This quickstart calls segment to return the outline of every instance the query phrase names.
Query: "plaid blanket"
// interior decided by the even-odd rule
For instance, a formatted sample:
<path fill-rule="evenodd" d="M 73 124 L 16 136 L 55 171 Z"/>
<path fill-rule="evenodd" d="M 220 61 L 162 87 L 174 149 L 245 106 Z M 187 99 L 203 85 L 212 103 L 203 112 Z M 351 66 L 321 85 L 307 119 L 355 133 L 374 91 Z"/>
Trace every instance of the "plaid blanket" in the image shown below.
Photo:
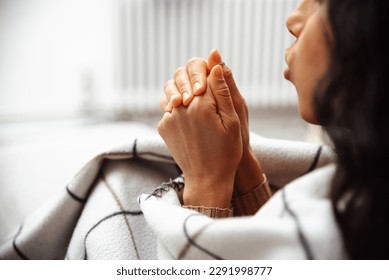
<path fill-rule="evenodd" d="M 320 258 L 346 258 L 328 197 L 328 189 L 334 170 L 334 156 L 330 148 L 309 143 L 270 139 L 251 134 L 251 145 L 260 161 L 275 194 L 254 216 L 223 219 L 213 219 L 181 207 L 180 194 L 184 186 L 184 179 L 164 143 L 159 136 L 133 139 L 127 144 L 101 153 L 89 161 L 60 193 L 37 211 L 30 214 L 0 247 L 0 259 L 193 259 L 229 259 Z"/>

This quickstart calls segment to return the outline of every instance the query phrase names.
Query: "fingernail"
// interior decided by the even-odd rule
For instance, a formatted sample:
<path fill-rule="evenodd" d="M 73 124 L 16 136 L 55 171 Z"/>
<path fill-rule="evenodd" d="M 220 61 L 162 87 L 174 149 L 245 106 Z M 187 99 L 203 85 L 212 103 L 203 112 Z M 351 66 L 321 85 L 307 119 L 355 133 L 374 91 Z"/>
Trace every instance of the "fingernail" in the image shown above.
<path fill-rule="evenodd" d="M 215 51 L 216 57 L 215 56 L 217 64 L 222 64 L 223 62 L 222 57 L 221 59 L 221 55 L 219 51 L 219 50 L 216 49 Z"/>
<path fill-rule="evenodd" d="M 183 95 L 183 101 L 186 102 L 190 96 L 188 92 L 184 92 Z"/>
<path fill-rule="evenodd" d="M 197 92 L 198 90 L 199 88 L 200 90 L 201 84 L 198 82 L 195 83 L 193 88 L 194 92 Z"/>

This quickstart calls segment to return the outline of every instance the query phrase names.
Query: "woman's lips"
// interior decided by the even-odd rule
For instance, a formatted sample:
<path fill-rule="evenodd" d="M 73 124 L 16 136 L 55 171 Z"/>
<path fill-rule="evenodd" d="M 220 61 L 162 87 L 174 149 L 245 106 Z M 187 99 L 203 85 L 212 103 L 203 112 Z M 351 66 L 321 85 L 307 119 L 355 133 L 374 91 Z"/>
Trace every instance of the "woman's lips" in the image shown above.
<path fill-rule="evenodd" d="M 296 41 L 294 41 L 292 45 L 285 50 L 285 56 L 284 54 L 285 61 L 287 65 L 287 66 L 284 71 L 284 78 L 290 81 L 291 79 L 291 69 L 290 71 L 291 64 L 291 60 L 290 58 L 292 50 L 297 42 L 297 38 Z"/>
<path fill-rule="evenodd" d="M 289 67 L 287 67 L 284 69 L 284 73 L 283 74 L 285 79 L 290 81 L 290 71 Z"/>
<path fill-rule="evenodd" d="M 284 70 L 284 78 L 288 80 L 290 80 L 290 71 L 288 59 L 290 51 L 290 50 L 292 46 L 288 48 L 285 51 L 285 61 L 287 65 L 287 66 Z"/>

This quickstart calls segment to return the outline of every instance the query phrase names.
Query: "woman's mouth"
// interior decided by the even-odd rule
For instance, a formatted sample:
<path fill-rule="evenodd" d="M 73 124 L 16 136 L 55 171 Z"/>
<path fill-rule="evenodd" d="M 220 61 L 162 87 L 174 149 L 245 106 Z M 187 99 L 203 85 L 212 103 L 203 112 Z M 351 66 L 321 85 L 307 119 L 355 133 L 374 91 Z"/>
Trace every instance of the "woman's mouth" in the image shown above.
<path fill-rule="evenodd" d="M 289 64 L 288 60 L 291 47 L 290 47 L 285 50 L 285 61 L 287 65 L 287 66 L 284 70 L 284 77 L 286 80 L 290 80 L 290 71 Z"/>
<path fill-rule="evenodd" d="M 291 63 L 291 58 L 293 49 L 296 44 L 298 40 L 297 38 L 291 45 L 291 46 L 286 49 L 285 52 L 285 56 L 284 54 L 285 61 L 287 65 L 287 66 L 284 71 L 284 78 L 290 81 L 291 81 L 291 69 L 290 71 Z"/>

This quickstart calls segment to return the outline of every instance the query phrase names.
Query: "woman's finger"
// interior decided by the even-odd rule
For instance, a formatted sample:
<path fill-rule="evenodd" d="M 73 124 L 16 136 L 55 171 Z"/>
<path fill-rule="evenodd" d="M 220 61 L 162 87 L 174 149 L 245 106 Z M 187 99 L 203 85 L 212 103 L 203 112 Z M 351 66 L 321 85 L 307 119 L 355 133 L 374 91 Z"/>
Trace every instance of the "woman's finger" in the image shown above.
<path fill-rule="evenodd" d="M 165 95 L 163 96 L 162 97 L 160 101 L 160 105 L 162 109 L 163 110 L 167 112 L 171 112 L 173 108 L 178 106 L 181 105 L 182 101 L 182 97 L 178 89 L 174 80 L 168 80 L 165 84 L 164 89 Z"/>
<path fill-rule="evenodd" d="M 188 106 L 194 97 L 190 80 L 186 67 L 180 67 L 175 71 L 174 75 L 174 79 L 177 89 L 178 89 L 182 96 L 182 103 L 186 106 Z"/>
<path fill-rule="evenodd" d="M 194 95 L 199 95 L 205 92 L 207 86 L 206 83 L 207 74 L 208 70 L 208 66 L 207 61 L 201 58 L 196 57 L 189 59 L 186 65 L 186 69 L 188 73 Z"/>
<path fill-rule="evenodd" d="M 172 108 L 168 102 L 167 97 L 166 99 L 166 94 L 165 94 L 161 96 L 160 101 L 160 108 L 165 112 L 171 112 L 172 110 Z"/>
<path fill-rule="evenodd" d="M 211 71 L 209 78 L 209 82 L 210 88 L 213 94 L 217 104 L 218 112 L 222 120 L 223 125 L 227 124 L 231 121 L 238 121 L 239 120 L 234 108 L 232 100 L 230 91 L 226 82 L 223 75 L 223 71 L 221 66 L 217 64 Z"/>
<path fill-rule="evenodd" d="M 230 91 L 234 106 L 237 113 L 241 121 L 242 122 L 247 121 L 247 113 L 246 109 L 247 107 L 243 98 L 235 82 L 231 69 L 224 63 L 219 51 L 216 48 L 209 53 L 208 60 L 208 64 L 211 69 L 217 65 L 221 65 L 223 70 L 223 75 L 226 82 Z"/>
<path fill-rule="evenodd" d="M 209 53 L 208 60 L 208 64 L 211 70 L 214 66 L 219 65 L 221 65 L 223 70 L 223 74 L 226 81 L 233 97 L 233 99 L 237 96 L 241 96 L 241 95 L 237 87 L 233 77 L 231 69 L 224 63 L 219 51 L 216 48 Z"/>
<path fill-rule="evenodd" d="M 209 53 L 208 58 L 208 65 L 209 69 L 211 69 L 215 66 L 218 65 L 222 65 L 223 63 L 223 59 L 221 57 L 220 52 L 216 49 L 214 49 Z"/>

